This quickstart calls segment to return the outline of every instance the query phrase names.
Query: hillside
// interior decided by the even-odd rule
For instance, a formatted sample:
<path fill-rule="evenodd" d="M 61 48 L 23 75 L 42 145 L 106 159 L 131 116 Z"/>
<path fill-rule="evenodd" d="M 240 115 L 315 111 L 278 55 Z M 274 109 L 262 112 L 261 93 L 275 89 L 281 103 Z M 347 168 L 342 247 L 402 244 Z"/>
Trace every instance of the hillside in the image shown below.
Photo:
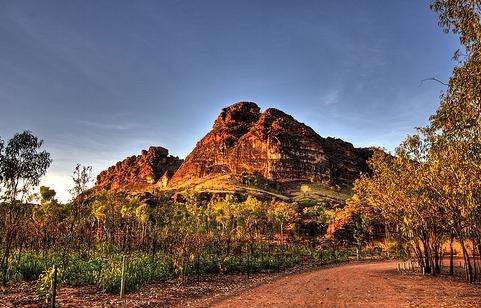
<path fill-rule="evenodd" d="M 188 188 L 194 188 L 199 191 L 207 191 L 234 192 L 240 190 L 252 193 L 271 194 L 280 193 L 294 198 L 302 183 L 314 183 L 338 191 L 348 189 L 360 173 L 369 171 L 365 160 L 372 154 L 370 149 L 356 148 L 350 143 L 332 137 L 324 138 L 320 136 L 310 127 L 297 121 L 291 116 L 279 110 L 270 108 L 262 112 L 256 104 L 251 102 L 239 102 L 223 109 L 215 121 L 212 130 L 202 138 L 183 162 L 177 158 L 168 155 L 168 150 L 158 147 L 152 147 L 147 151 L 143 151 L 141 155 L 128 158 L 103 172 L 97 177 L 96 190 L 112 190 L 129 193 L 136 193 L 155 189 L 182 190 Z"/>

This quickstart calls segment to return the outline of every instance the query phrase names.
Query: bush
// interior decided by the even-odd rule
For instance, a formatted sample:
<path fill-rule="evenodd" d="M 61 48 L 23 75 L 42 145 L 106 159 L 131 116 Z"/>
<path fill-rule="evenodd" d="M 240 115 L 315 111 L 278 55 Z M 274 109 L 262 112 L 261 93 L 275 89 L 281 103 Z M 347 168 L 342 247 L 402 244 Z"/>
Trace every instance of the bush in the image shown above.
<path fill-rule="evenodd" d="M 47 264 L 48 262 L 43 258 L 31 253 L 24 253 L 19 257 L 14 255 L 12 258 L 11 269 L 11 275 L 14 280 L 21 279 L 29 281 L 38 279 L 48 266 Z"/>
<path fill-rule="evenodd" d="M 78 256 L 74 256 L 69 259 L 67 264 L 64 268 L 63 275 L 63 279 L 64 283 L 70 286 L 79 286 L 83 285 L 94 284 L 98 281 L 102 268 L 102 258 L 96 258 L 84 260 Z"/>

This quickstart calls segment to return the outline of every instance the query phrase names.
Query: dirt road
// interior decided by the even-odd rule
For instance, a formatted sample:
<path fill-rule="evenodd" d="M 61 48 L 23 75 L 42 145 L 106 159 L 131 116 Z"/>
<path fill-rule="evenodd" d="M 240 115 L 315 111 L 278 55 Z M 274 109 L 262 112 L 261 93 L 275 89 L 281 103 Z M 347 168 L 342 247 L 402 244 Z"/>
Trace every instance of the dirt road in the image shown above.
<path fill-rule="evenodd" d="M 276 280 L 215 303 L 216 307 L 238 307 L 275 306 L 281 307 L 290 306 L 349 307 L 481 307 L 481 286 L 468 284 L 456 278 L 444 277 L 428 277 L 410 273 L 398 273 L 396 269 L 396 262 L 386 262 L 359 264 L 351 264 L 288 276 Z"/>

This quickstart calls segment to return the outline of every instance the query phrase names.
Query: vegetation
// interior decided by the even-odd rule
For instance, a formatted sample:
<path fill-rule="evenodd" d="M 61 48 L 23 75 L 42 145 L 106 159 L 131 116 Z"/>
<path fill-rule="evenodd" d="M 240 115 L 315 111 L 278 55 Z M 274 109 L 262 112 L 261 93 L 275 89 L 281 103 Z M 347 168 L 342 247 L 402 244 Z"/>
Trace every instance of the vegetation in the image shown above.
<path fill-rule="evenodd" d="M 317 262 L 346 259 L 348 253 L 327 249 L 318 249 L 319 239 L 325 232 L 328 223 L 337 210 L 328 203 L 312 197 L 293 202 L 271 196 L 267 201 L 258 199 L 249 194 L 223 193 L 221 197 L 210 197 L 191 191 L 185 191 L 182 198 L 173 198 L 170 191 L 135 196 L 105 191 L 88 190 L 91 179 L 91 168 L 77 165 L 73 173 L 72 200 L 67 203 L 58 202 L 54 188 L 41 186 L 37 194 L 34 189 L 51 162 L 48 152 L 39 150 L 43 143 L 29 132 L 13 136 L 1 157 L 2 185 L 0 214 L 2 266 L 2 279 L 4 284 L 21 280 L 36 281 L 38 293 L 42 300 L 49 301 L 52 296 L 55 268 L 57 268 L 57 287 L 67 286 L 95 285 L 101 290 L 107 292 L 119 292 L 122 274 L 123 258 L 127 259 L 125 270 L 125 291 L 136 290 L 145 283 L 178 277 L 181 282 L 188 276 L 196 276 L 220 273 L 250 273 L 262 270 L 277 271 L 308 259 Z"/>
<path fill-rule="evenodd" d="M 370 161 L 373 174 L 361 177 L 355 184 L 355 194 L 349 202 L 363 213 L 385 223 L 387 229 L 401 252 L 416 257 L 426 273 L 439 274 L 441 269 L 442 246 L 449 242 L 450 250 L 450 273 L 453 274 L 453 242 L 459 242 L 466 267 L 466 279 L 471 282 L 477 279 L 478 271 L 476 259 L 481 253 L 481 70 L 481 26 L 480 21 L 481 5 L 480 1 L 463 0 L 435 0 L 430 7 L 439 14 L 439 25 L 446 31 L 458 35 L 464 50 L 456 52 L 454 58 L 458 63 L 448 84 L 446 92 L 442 95 L 440 108 L 431 118 L 428 126 L 419 129 L 417 134 L 409 137 L 398 147 L 392 156 L 379 151 Z"/>

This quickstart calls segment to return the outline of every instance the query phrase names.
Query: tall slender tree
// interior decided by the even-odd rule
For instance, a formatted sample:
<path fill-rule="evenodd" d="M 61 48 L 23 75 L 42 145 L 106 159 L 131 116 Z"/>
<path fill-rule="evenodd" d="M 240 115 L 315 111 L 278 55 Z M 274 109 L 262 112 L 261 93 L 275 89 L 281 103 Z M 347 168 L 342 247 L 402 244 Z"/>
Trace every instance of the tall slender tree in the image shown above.
<path fill-rule="evenodd" d="M 7 274 L 8 260 L 13 247 L 12 245 L 17 233 L 18 228 L 21 223 L 21 216 L 28 202 L 32 201 L 33 193 L 32 189 L 39 184 L 41 178 L 46 172 L 51 163 L 50 153 L 41 150 L 44 140 L 40 140 L 29 131 L 25 131 L 15 135 L 10 139 L 5 147 L 3 141 L 0 141 L 0 178 L 2 206 L 6 208 L 4 220 L 4 227 L 5 229 L 3 243 L 3 254 L 0 265 L 2 270 L 3 282 L 7 284 Z"/>

